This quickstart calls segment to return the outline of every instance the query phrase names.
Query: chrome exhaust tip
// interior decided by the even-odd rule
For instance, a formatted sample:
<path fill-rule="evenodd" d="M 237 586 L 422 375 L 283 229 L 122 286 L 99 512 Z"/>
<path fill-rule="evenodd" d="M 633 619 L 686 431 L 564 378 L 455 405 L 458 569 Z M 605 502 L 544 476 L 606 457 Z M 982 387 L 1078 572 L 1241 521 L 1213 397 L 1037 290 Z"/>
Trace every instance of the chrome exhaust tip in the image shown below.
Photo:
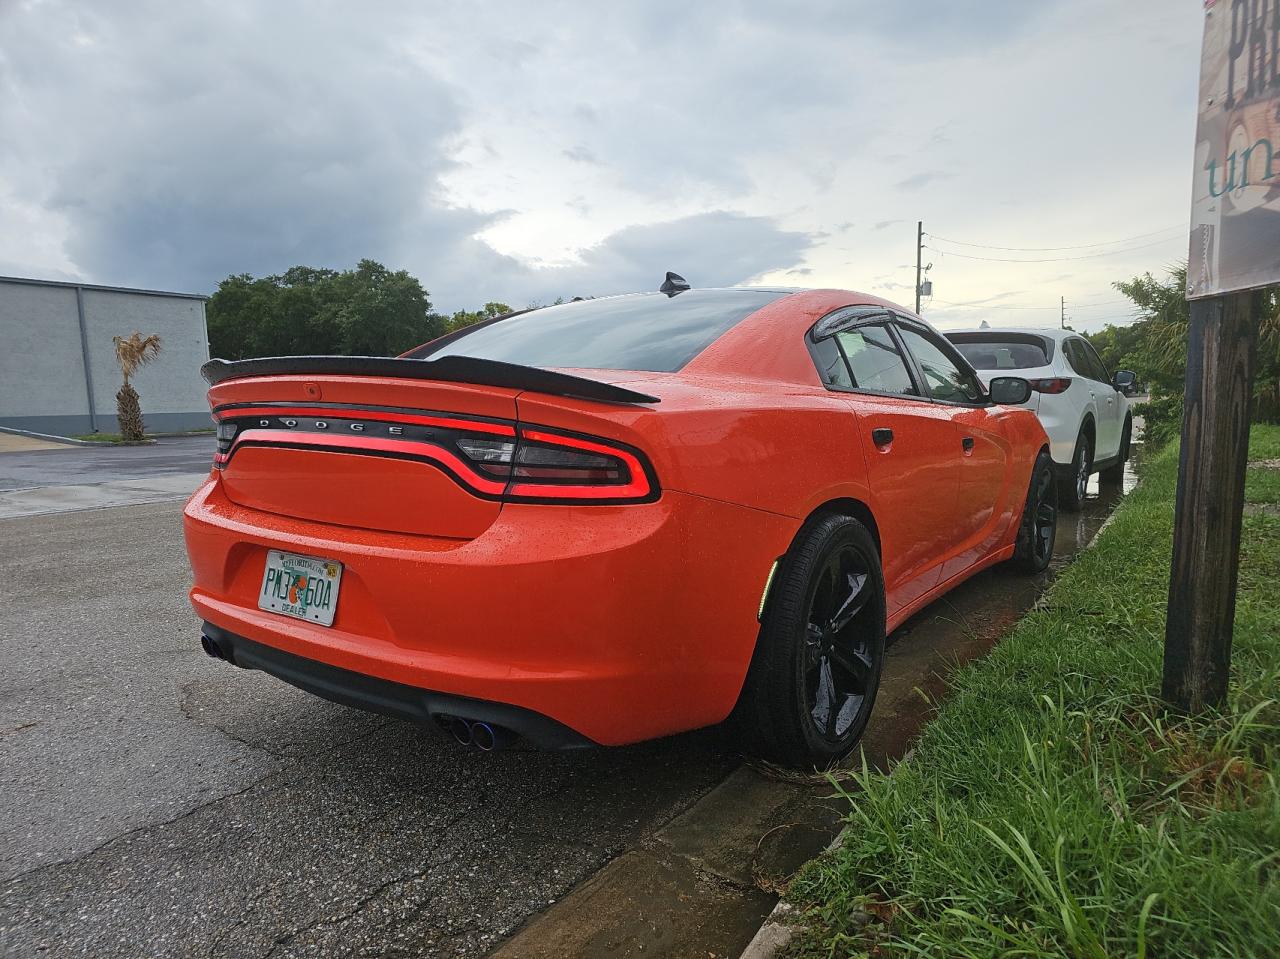
<path fill-rule="evenodd" d="M 482 751 L 492 751 L 496 746 L 498 737 L 493 727 L 486 723 L 479 722 L 472 724 L 472 744 Z"/>
<path fill-rule="evenodd" d="M 458 743 L 464 746 L 469 746 L 474 744 L 474 729 L 473 724 L 465 720 L 457 718 L 452 718 L 449 722 L 448 728 L 451 734 Z"/>
<path fill-rule="evenodd" d="M 473 725 L 473 742 L 481 751 L 489 751 L 500 750 L 510 747 L 519 737 L 516 733 L 506 727 L 486 723 L 478 722 Z"/>

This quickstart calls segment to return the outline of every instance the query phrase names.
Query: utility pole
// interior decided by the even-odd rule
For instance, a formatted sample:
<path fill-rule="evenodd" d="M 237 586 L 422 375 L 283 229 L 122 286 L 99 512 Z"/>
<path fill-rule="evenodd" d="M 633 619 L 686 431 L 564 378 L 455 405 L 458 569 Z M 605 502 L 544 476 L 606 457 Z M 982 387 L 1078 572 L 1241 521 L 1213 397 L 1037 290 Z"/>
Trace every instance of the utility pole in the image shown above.
<path fill-rule="evenodd" d="M 1191 301 L 1184 405 L 1162 681 L 1162 697 L 1181 711 L 1193 713 L 1226 702 L 1231 657 L 1253 386 L 1261 300 L 1253 292 L 1236 292 Z"/>
<path fill-rule="evenodd" d="M 1066 329 L 1065 314 L 1065 296 L 1060 297 L 1060 316 L 1061 328 L 1065 330 Z"/>
<path fill-rule="evenodd" d="M 916 270 L 915 293 L 915 311 L 918 316 L 920 314 L 922 286 L 922 257 L 923 235 L 923 226 L 922 221 L 918 221 L 917 238 L 917 255 Z"/>

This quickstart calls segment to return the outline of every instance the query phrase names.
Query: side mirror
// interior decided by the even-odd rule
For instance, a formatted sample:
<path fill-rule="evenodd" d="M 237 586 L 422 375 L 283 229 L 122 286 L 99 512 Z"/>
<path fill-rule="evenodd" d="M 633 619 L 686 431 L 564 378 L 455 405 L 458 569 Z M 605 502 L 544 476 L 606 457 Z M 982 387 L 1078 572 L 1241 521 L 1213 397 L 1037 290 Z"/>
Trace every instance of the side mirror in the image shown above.
<path fill-rule="evenodd" d="M 1113 377 L 1113 384 L 1115 388 L 1125 393 L 1135 391 L 1137 378 L 1135 372 L 1128 370 L 1117 370 Z"/>
<path fill-rule="evenodd" d="M 1028 401 L 1032 394 L 1032 386 L 1028 380 L 1018 377 L 1001 376 L 991 379 L 989 387 L 989 396 L 993 403 L 1004 405 L 1019 405 Z"/>

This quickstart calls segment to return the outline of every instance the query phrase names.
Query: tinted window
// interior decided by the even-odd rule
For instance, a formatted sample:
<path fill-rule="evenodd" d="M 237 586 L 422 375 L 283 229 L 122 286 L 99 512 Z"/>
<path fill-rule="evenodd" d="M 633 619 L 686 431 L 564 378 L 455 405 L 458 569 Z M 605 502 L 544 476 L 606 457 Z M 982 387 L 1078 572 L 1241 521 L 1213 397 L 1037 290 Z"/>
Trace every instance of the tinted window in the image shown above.
<path fill-rule="evenodd" d="M 825 385 L 848 389 L 854 386 L 843 355 L 834 337 L 828 337 L 813 343 L 812 352 L 822 381 Z"/>
<path fill-rule="evenodd" d="M 924 388 L 932 398 L 948 402 L 972 403 L 984 400 L 983 392 L 972 373 L 961 369 L 940 344 L 936 343 L 933 338 L 906 326 L 899 326 L 907 347 L 914 357 L 924 377 Z"/>
<path fill-rule="evenodd" d="M 955 347 L 976 370 L 1026 369 L 1047 366 L 1049 361 L 1044 346 L 1037 343 L 1017 341 L 1004 341 L 993 338 L 989 340 L 970 340 L 954 342 Z"/>
<path fill-rule="evenodd" d="M 1083 346 L 1089 367 L 1093 372 L 1094 378 L 1103 383 L 1110 383 L 1111 378 L 1105 366 L 1091 344 L 1087 341 L 1081 341 Z"/>
<path fill-rule="evenodd" d="M 1108 379 L 1100 361 L 1092 353 L 1091 349 L 1086 342 L 1080 339 L 1073 338 L 1066 341 L 1063 348 L 1069 364 L 1076 373 L 1087 378 L 1107 383 Z"/>
<path fill-rule="evenodd" d="M 848 362 L 854 386 L 859 389 L 903 395 L 918 395 L 905 361 L 886 326 L 868 325 L 838 333 L 835 337 Z"/>
<path fill-rule="evenodd" d="M 659 293 L 618 296 L 542 308 L 468 330 L 455 339 L 413 358 L 432 359 L 450 355 L 471 356 L 537 367 L 636 370 L 669 372 L 678 370 L 730 328 L 754 312 L 787 294 L 782 292 L 743 290 L 691 290 L 671 297 Z"/>

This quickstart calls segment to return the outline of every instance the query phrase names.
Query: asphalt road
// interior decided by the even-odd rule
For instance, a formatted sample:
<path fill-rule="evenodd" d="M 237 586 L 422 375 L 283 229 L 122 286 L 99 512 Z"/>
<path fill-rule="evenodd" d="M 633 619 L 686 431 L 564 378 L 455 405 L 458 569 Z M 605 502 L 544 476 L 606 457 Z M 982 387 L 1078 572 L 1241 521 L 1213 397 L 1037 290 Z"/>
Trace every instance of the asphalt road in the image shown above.
<path fill-rule="evenodd" d="M 189 574 L 181 544 L 178 502 L 0 519 L 0 654 L 0 952 L 5 956 L 480 956 L 620 854 L 643 843 L 740 767 L 714 730 L 624 749 L 558 755 L 522 749 L 488 755 L 462 749 L 440 734 L 323 702 L 260 673 L 242 671 L 204 656 L 185 594 Z M 980 575 L 896 633 L 867 749 L 883 758 L 897 755 L 928 714 L 918 690 L 935 691 L 953 663 L 978 655 L 1032 602 L 1045 582 L 996 570 Z M 81 484 L 139 466 L 116 450 L 91 450 L 76 456 L 58 451 L 0 456 L 0 477 L 33 467 L 7 460 L 48 456 L 28 478 Z M 1060 527 L 1059 565 L 1093 534 L 1106 512 L 1103 504 Z M 179 476 L 194 455 L 203 470 L 209 442 L 202 438 L 173 450 L 137 448 Z M 757 894 L 748 908 L 768 910 Z"/>
<path fill-rule="evenodd" d="M 92 484 L 153 478 L 159 476 L 190 473 L 208 473 L 212 459 L 215 439 L 210 435 L 162 437 L 152 445 L 132 446 L 107 445 L 99 446 L 66 446 L 58 448 L 0 454 L 0 492 L 41 487 Z"/>

